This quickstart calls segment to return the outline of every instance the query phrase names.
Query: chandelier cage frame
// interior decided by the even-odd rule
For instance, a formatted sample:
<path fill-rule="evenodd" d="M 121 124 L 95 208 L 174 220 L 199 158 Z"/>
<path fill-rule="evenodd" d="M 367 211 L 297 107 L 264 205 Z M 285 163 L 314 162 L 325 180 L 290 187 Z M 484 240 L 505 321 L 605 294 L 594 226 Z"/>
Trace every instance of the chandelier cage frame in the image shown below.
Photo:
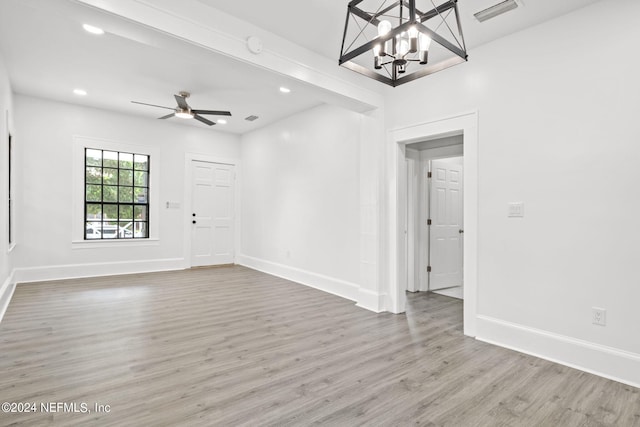
<path fill-rule="evenodd" d="M 388 0 L 382 0 L 382 4 L 377 11 L 373 13 L 362 10 L 359 6 L 364 0 L 351 0 L 348 5 L 340 56 L 339 65 L 347 68 L 393 87 L 401 85 L 467 61 L 468 57 L 465 44 L 456 0 L 448 0 L 437 5 L 431 0 L 434 9 L 423 12 L 416 8 L 416 0 L 398 0 L 385 7 Z M 417 70 L 410 73 L 406 73 L 406 65 L 420 61 L 416 59 L 405 59 L 406 54 L 402 56 L 396 54 L 396 43 L 391 43 L 392 51 L 376 57 L 374 53 L 375 64 L 372 68 L 386 70 L 388 76 L 367 67 L 353 60 L 386 45 L 391 40 L 398 40 L 409 32 L 416 30 L 454 55 L 434 63 L 427 62 L 426 57 Z M 365 28 L 378 27 L 382 19 L 395 9 L 398 13 L 399 25 L 382 35 L 377 36 L 355 48 L 350 49 L 364 32 Z M 440 18 L 440 26 L 444 22 L 452 35 L 456 44 L 425 25 L 431 20 L 439 21 L 435 18 Z M 457 37 L 453 32 L 442 15 L 452 12 L 455 14 Z M 350 28 L 350 22 L 357 26 L 355 38 L 347 46 L 347 40 Z M 365 27 L 358 25 L 357 19 L 364 21 Z M 391 71 L 385 67 L 391 64 Z M 385 60 L 389 62 L 378 62 Z M 415 49 L 410 52 L 415 53 Z"/>

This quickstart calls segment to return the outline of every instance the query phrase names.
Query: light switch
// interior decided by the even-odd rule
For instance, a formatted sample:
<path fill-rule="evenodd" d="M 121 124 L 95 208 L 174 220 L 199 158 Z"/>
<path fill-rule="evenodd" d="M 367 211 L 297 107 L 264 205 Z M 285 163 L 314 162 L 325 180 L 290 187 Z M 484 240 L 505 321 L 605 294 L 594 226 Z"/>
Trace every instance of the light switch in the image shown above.
<path fill-rule="evenodd" d="M 508 203 L 508 217 L 524 217 L 524 203 L 522 202 L 512 202 Z"/>
<path fill-rule="evenodd" d="M 166 204 L 166 208 L 169 209 L 180 209 L 180 202 L 171 202 L 167 201 Z"/>

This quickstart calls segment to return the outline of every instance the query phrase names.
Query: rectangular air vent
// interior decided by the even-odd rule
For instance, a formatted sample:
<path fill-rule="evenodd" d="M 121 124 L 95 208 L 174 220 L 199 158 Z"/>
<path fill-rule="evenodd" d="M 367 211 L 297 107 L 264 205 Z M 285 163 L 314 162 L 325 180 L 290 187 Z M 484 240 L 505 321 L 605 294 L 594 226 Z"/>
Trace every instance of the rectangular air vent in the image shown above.
<path fill-rule="evenodd" d="M 249 122 L 257 120 L 259 117 L 255 115 L 251 115 L 245 118 L 246 121 L 251 121 Z"/>
<path fill-rule="evenodd" d="M 507 0 L 475 13 L 474 15 L 479 22 L 483 22 L 490 19 L 512 10 L 518 8 L 519 4 L 514 0 Z"/>

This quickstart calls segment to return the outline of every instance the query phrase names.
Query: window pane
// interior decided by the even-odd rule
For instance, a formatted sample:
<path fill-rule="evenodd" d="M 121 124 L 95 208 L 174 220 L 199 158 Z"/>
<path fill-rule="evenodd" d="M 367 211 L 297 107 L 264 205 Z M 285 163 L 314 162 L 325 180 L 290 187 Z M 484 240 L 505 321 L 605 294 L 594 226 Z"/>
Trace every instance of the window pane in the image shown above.
<path fill-rule="evenodd" d="M 122 169 L 133 169 L 133 154 L 127 153 L 119 153 L 120 167 Z"/>
<path fill-rule="evenodd" d="M 108 202 L 117 202 L 118 187 L 114 186 L 109 186 L 105 185 L 103 188 L 103 201 Z"/>
<path fill-rule="evenodd" d="M 103 224 L 102 233 L 102 238 L 105 239 L 113 239 L 118 237 L 118 227 L 117 222 L 111 221 L 107 222 L 106 220 Z"/>
<path fill-rule="evenodd" d="M 104 184 L 111 185 L 117 185 L 118 183 L 118 170 L 116 169 L 112 169 L 104 168 L 103 171 L 103 179 Z"/>
<path fill-rule="evenodd" d="M 85 239 L 99 239 L 102 237 L 101 234 L 101 222 L 88 222 L 86 223 L 85 234 Z"/>
<path fill-rule="evenodd" d="M 91 185 L 86 185 L 86 201 L 94 201 L 98 202 L 102 201 L 102 186 L 100 185 L 93 185 L 89 184 Z"/>
<path fill-rule="evenodd" d="M 136 221 L 145 221 L 148 219 L 147 216 L 147 206 L 135 206 L 134 209 L 134 217 Z"/>
<path fill-rule="evenodd" d="M 133 192 L 131 187 L 125 187 L 121 186 L 120 188 L 119 186 L 119 202 L 130 203 L 132 203 L 133 199 Z"/>
<path fill-rule="evenodd" d="M 121 185 L 125 185 L 132 186 L 133 184 L 133 171 L 129 170 L 120 170 L 119 173 L 120 179 L 119 184 Z"/>
<path fill-rule="evenodd" d="M 102 216 L 102 206 L 101 204 L 97 204 L 87 203 L 86 206 L 86 219 L 87 221 L 94 220 L 101 220 Z"/>
<path fill-rule="evenodd" d="M 90 183 L 101 184 L 102 182 L 102 168 L 96 167 L 87 167 L 86 170 L 86 183 Z"/>
<path fill-rule="evenodd" d="M 102 150 L 86 149 L 86 165 L 89 166 L 102 166 Z"/>
<path fill-rule="evenodd" d="M 119 237 L 122 238 L 132 238 L 134 237 L 132 229 L 133 227 L 133 223 L 131 222 L 120 222 L 119 225 Z"/>
<path fill-rule="evenodd" d="M 147 178 L 148 174 L 147 172 L 142 172 L 136 171 L 135 174 L 135 185 L 137 186 L 146 187 L 148 186 L 148 182 Z"/>
<path fill-rule="evenodd" d="M 134 225 L 134 237 L 137 238 L 148 238 L 148 223 L 146 222 L 135 222 Z"/>
<path fill-rule="evenodd" d="M 136 170 L 140 170 L 147 171 L 148 169 L 148 156 L 144 155 L 139 155 L 137 154 L 134 156 L 135 160 L 135 168 Z"/>
<path fill-rule="evenodd" d="M 146 203 L 148 202 L 147 197 L 147 190 L 146 188 L 142 188 L 136 187 L 135 190 L 135 202 L 138 203 Z"/>
<path fill-rule="evenodd" d="M 118 166 L 118 154 L 117 152 L 107 151 L 103 151 L 103 166 L 106 167 L 117 168 Z"/>
<path fill-rule="evenodd" d="M 103 218 L 105 221 L 108 220 L 117 220 L 118 218 L 118 206 L 116 205 L 104 205 L 103 210 Z"/>
<path fill-rule="evenodd" d="M 119 208 L 120 212 L 118 220 L 122 221 L 129 221 L 129 222 L 133 221 L 133 206 L 131 205 L 120 205 Z"/>

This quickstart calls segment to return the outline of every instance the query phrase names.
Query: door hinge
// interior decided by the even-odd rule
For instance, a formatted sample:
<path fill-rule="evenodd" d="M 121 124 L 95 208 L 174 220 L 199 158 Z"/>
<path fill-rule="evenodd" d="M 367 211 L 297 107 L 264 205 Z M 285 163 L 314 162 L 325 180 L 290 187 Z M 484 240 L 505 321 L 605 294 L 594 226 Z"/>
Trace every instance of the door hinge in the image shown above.
<path fill-rule="evenodd" d="M 430 170 L 427 175 L 428 178 L 432 178 L 432 173 Z"/>
<path fill-rule="evenodd" d="M 427 224 L 428 226 L 432 225 L 432 221 L 431 219 L 427 219 Z"/>
<path fill-rule="evenodd" d="M 427 271 L 429 274 L 432 270 L 432 267 L 431 266 L 427 266 Z"/>

